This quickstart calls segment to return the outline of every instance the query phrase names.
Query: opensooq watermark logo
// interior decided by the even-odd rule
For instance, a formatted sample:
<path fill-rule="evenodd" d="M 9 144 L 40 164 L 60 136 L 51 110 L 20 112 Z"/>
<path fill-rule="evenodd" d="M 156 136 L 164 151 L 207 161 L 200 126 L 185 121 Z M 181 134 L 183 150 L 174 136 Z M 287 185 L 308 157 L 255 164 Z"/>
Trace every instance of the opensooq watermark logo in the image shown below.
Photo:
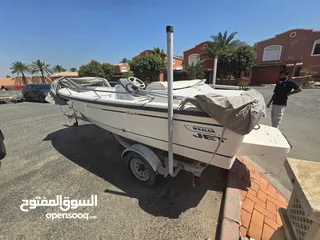
<path fill-rule="evenodd" d="M 29 212 L 29 211 L 38 207 L 58 207 L 64 212 L 77 209 L 80 207 L 93 207 L 97 206 L 97 195 L 91 195 L 91 198 L 87 200 L 82 200 L 74 199 L 70 200 L 69 197 L 62 197 L 62 195 L 57 195 L 55 199 L 47 199 L 44 197 L 37 197 L 34 199 L 22 200 L 23 203 L 20 206 L 21 211 L 25 212 Z M 47 219 L 55 220 L 56 219 L 84 219 L 88 220 L 98 218 L 95 216 L 89 216 L 89 213 L 77 213 L 73 212 L 65 213 L 56 213 L 46 213 L 45 215 Z"/>

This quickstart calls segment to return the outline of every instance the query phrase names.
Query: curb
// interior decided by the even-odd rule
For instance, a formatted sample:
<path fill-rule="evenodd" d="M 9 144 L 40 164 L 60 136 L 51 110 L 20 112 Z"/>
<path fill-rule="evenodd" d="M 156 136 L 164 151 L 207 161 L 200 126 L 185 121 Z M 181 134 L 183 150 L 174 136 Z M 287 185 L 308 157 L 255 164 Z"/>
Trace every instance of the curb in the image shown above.
<path fill-rule="evenodd" d="M 252 237 L 256 239 L 269 239 L 277 230 L 282 224 L 278 211 L 281 208 L 286 208 L 288 204 L 288 200 L 274 184 L 265 177 L 263 173 L 267 173 L 260 167 L 253 163 L 251 159 L 245 156 L 238 156 L 228 174 L 227 181 L 227 185 L 224 193 L 223 204 L 221 208 L 220 229 L 219 239 L 225 240 L 234 239 L 249 239 L 246 237 Z"/>
<path fill-rule="evenodd" d="M 240 236 L 240 193 L 239 189 L 232 187 L 239 183 L 241 176 L 241 164 L 237 158 L 228 173 L 227 183 L 227 187 L 225 191 L 224 198 L 222 214 L 221 223 L 220 233 L 219 240 L 239 240 Z"/>
<path fill-rule="evenodd" d="M 248 162 L 255 169 L 259 172 L 281 193 L 286 197 L 290 195 L 290 191 L 284 187 L 275 179 L 267 173 L 264 169 L 259 166 L 252 160 L 246 156 L 238 156 L 228 173 L 227 182 L 227 186 L 224 194 L 222 214 L 221 215 L 221 219 L 219 239 L 222 240 L 240 240 L 240 232 L 241 220 L 240 213 L 240 201 L 241 189 L 246 186 L 246 179 L 242 179 L 246 173 L 247 169 L 239 159 L 242 159 Z"/>
<path fill-rule="evenodd" d="M 289 200 L 291 195 L 291 191 L 283 186 L 278 180 L 269 173 L 250 158 L 246 156 L 241 156 L 242 159 L 244 159 L 256 170 L 268 181 L 280 192 Z"/>

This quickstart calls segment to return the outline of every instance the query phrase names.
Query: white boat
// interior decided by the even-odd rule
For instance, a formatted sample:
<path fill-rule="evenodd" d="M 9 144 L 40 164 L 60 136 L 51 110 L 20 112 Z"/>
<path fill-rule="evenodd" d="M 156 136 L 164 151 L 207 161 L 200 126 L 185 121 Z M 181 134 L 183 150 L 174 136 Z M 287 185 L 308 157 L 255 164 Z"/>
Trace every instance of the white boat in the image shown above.
<path fill-rule="evenodd" d="M 120 79 L 113 88 L 105 79 L 90 78 L 70 79 L 64 78 L 53 81 L 52 89 L 46 100 L 58 104 L 65 104 L 65 101 L 70 101 L 73 108 L 80 112 L 83 118 L 114 134 L 116 138 L 126 149 L 121 156 L 126 159 L 131 173 L 144 185 L 151 186 L 155 183 L 156 174 L 176 176 L 181 169 L 192 173 L 195 181 L 209 164 L 226 169 L 230 169 L 237 155 L 254 154 L 287 154 L 291 147 L 286 139 L 278 129 L 258 124 L 261 117 L 265 116 L 265 104 L 262 95 L 255 91 L 215 89 L 206 84 L 204 80 L 197 80 L 173 82 L 173 65 L 172 61 L 168 63 L 168 82 L 155 82 L 147 86 L 140 80 L 136 78 Z M 167 59 L 173 59 L 173 26 L 166 26 L 168 51 Z"/>
<path fill-rule="evenodd" d="M 248 134 L 239 134 L 223 126 L 205 112 L 198 109 L 188 102 L 183 109 L 179 109 L 179 105 L 187 98 L 191 98 L 197 95 L 215 93 L 228 97 L 240 96 L 246 92 L 245 90 L 232 90 L 214 89 L 200 80 L 174 82 L 173 86 L 174 100 L 173 105 L 174 111 L 173 132 L 173 150 L 174 154 L 182 156 L 201 162 L 206 163 L 226 169 L 230 169 L 237 155 L 254 154 L 285 154 L 289 152 L 290 146 L 286 139 L 278 129 L 262 125 L 256 127 Z M 133 77 L 133 81 L 121 78 L 115 87 L 87 87 L 83 88 L 65 87 L 59 89 L 56 94 L 64 99 L 72 101 L 73 106 L 84 117 L 98 126 L 116 135 L 166 152 L 168 148 L 168 135 L 166 130 L 168 125 L 168 110 L 166 82 L 156 82 L 149 85 L 143 90 L 143 82 Z M 220 141 L 221 145 L 215 154 Z"/>

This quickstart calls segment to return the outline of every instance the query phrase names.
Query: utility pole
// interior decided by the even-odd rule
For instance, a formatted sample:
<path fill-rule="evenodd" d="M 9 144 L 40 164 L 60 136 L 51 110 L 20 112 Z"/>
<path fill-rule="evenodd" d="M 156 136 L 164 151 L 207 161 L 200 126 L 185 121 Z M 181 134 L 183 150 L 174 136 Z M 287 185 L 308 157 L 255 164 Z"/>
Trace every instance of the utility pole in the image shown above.
<path fill-rule="evenodd" d="M 217 69 L 217 65 L 218 59 L 215 55 L 214 59 L 213 70 L 213 83 L 212 84 L 213 88 L 215 88 L 216 82 Z"/>
<path fill-rule="evenodd" d="M 168 93 L 168 172 L 171 176 L 173 173 L 173 26 L 168 26 L 166 27 L 167 39 L 167 73 Z"/>

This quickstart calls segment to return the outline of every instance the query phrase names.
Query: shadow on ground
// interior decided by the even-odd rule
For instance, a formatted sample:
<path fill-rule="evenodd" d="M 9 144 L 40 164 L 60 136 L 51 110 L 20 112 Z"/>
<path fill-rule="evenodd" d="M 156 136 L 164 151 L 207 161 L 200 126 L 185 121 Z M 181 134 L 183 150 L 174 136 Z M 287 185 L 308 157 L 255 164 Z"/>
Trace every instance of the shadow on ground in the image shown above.
<path fill-rule="evenodd" d="M 251 187 L 250 171 L 249 170 L 242 162 L 237 159 L 236 159 L 232 167 L 229 171 L 229 176 L 227 184 L 228 187 L 246 191 Z"/>
<path fill-rule="evenodd" d="M 146 188 L 139 185 L 132 176 L 121 158 L 121 154 L 124 149 L 111 134 L 106 131 L 91 124 L 81 125 L 76 128 L 72 127 L 62 129 L 52 133 L 47 136 L 43 141 L 51 141 L 53 146 L 57 151 L 68 159 L 118 188 L 121 191 L 116 191 L 109 189 L 104 190 L 104 194 L 115 194 L 138 199 L 140 208 L 155 216 L 161 216 L 171 218 L 178 218 L 180 214 L 191 208 L 196 207 L 208 190 L 222 192 L 226 186 L 227 171 L 223 169 L 210 166 L 204 171 L 201 177 L 201 182 L 199 186 L 193 187 L 191 175 L 183 171 L 179 173 L 177 177 L 173 178 L 160 178 L 158 184 L 152 188 Z M 212 199 L 212 201 L 217 200 L 219 205 L 221 200 Z"/>

